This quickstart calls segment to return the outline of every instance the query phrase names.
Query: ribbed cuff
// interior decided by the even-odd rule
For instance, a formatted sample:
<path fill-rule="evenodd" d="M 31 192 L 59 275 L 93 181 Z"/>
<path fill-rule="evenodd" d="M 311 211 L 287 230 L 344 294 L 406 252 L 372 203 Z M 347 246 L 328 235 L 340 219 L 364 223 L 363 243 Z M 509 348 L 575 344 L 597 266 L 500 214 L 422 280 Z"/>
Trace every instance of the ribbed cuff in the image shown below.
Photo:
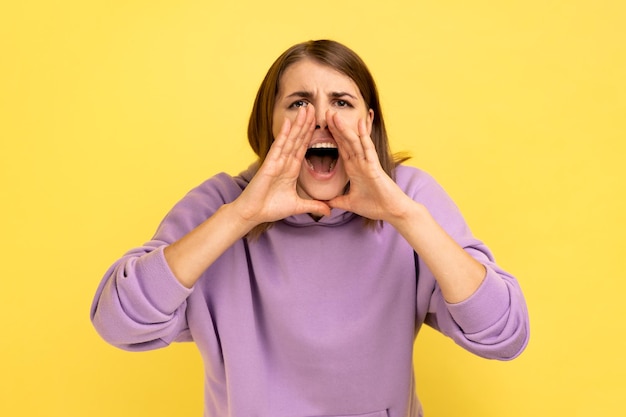
<path fill-rule="evenodd" d="M 165 246 L 162 246 L 147 254 L 138 259 L 136 267 L 138 274 L 141 279 L 142 292 L 145 296 L 156 309 L 165 314 L 172 314 L 186 299 L 193 291 L 193 289 L 189 289 L 182 285 L 174 275 L 166 261 L 163 251 Z M 146 281 L 150 280 L 149 285 Z"/>
<path fill-rule="evenodd" d="M 495 323 L 505 315 L 510 306 L 510 295 L 506 283 L 493 269 L 486 267 L 487 273 L 485 278 L 478 289 L 467 299 L 461 302 L 453 304 L 447 303 L 448 310 L 457 324 L 462 328 L 464 333 L 469 334 L 481 332 Z"/>

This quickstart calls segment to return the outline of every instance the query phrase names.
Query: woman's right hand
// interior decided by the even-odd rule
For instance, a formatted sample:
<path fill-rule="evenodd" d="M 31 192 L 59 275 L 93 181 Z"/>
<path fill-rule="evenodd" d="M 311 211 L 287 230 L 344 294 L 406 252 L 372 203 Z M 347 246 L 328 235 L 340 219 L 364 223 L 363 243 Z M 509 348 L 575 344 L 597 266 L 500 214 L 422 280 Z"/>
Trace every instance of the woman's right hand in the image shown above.
<path fill-rule="evenodd" d="M 296 214 L 313 213 L 320 215 L 330 215 L 330 207 L 324 202 L 301 198 L 297 192 L 297 182 L 307 149 L 315 128 L 315 110 L 311 104 L 300 108 L 293 122 L 288 119 L 284 121 L 279 134 L 275 139 L 263 163 L 249 184 L 238 198 L 232 203 L 232 207 L 238 212 L 242 219 L 250 224 L 251 228 L 262 223 L 277 221 Z"/>
<path fill-rule="evenodd" d="M 238 198 L 231 203 L 223 205 L 210 217 L 186 235 L 164 249 L 165 258 L 173 273 L 184 286 L 191 288 L 209 266 L 237 240 L 244 236 L 259 224 L 276 221 L 295 214 L 312 213 L 323 215 L 330 215 L 330 208 L 325 202 L 303 199 L 298 195 L 296 185 L 307 147 L 315 128 L 314 106 L 299 109 L 295 121 L 285 120 L 280 132 L 274 141 L 265 160 L 251 181 Z"/>

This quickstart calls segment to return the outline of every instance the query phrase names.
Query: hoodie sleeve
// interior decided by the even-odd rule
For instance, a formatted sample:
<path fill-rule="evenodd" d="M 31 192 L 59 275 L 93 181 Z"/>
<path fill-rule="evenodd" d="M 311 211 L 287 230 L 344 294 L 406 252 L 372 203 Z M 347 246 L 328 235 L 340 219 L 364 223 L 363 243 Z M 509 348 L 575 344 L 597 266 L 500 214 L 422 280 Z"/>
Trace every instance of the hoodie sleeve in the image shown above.
<path fill-rule="evenodd" d="M 529 335 L 528 316 L 523 294 L 516 280 L 510 275 L 484 259 L 476 253 L 472 253 L 474 257 L 482 261 L 487 271 L 485 279 L 472 296 L 462 302 L 454 304 L 446 303 L 440 289 L 434 280 L 434 290 L 428 301 L 429 305 L 425 323 L 450 337 L 458 344 L 469 351 L 488 359 L 510 360 L 521 354 L 528 342 Z M 466 248 L 470 253 L 475 250 Z"/>
<path fill-rule="evenodd" d="M 432 177 L 422 171 L 416 170 L 409 174 L 399 175 L 398 183 L 402 185 L 403 180 L 408 194 L 427 207 L 433 217 L 460 246 L 486 268 L 486 276 L 480 287 L 467 300 L 454 304 L 447 303 L 432 273 L 423 262 L 419 261 L 418 294 L 417 304 L 418 310 L 418 319 L 450 337 L 458 344 L 470 352 L 486 358 L 504 360 L 509 360 L 518 356 L 526 347 L 529 337 L 529 318 L 523 293 L 516 278 L 497 265 L 491 252 L 485 244 L 474 237 L 454 202 Z"/>
<path fill-rule="evenodd" d="M 166 246 L 182 237 L 213 214 L 220 206 L 235 199 L 241 192 L 243 181 L 240 177 L 231 177 L 226 174 L 220 174 L 207 181 L 187 194 L 168 214 L 160 225 L 153 239 L 143 246 L 131 250 L 113 264 L 103 277 L 97 290 L 91 308 L 91 319 L 94 326 L 103 339 L 115 346 L 128 350 L 148 350 L 164 347 L 175 341 L 191 341 L 191 336 L 186 319 L 187 299 L 194 290 L 184 287 L 174 276 L 165 259 L 163 251 Z"/>
<path fill-rule="evenodd" d="M 166 262 L 163 253 L 164 244 L 157 246 L 160 242 L 151 242 L 154 246 L 147 245 L 130 251 L 114 264 L 106 273 L 96 293 L 91 311 L 91 318 L 94 326 L 103 339 L 115 346 L 128 350 L 148 350 L 167 346 L 174 340 L 189 340 L 185 315 L 186 300 L 192 291 L 181 285 L 173 275 Z"/>

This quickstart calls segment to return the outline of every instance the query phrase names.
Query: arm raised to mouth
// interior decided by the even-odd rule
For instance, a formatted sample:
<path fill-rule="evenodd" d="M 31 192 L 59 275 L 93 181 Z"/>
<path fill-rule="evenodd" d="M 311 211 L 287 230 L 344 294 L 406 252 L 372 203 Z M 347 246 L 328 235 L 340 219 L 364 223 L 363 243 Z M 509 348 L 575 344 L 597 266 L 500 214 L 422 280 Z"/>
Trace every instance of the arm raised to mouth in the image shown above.
<path fill-rule="evenodd" d="M 458 303 L 470 297 L 479 287 L 486 275 L 485 267 L 471 256 L 449 236 L 431 215 L 425 206 L 415 201 L 405 194 L 400 188 L 382 169 L 373 143 L 367 131 L 365 122 L 361 119 L 357 133 L 348 128 L 337 113 L 327 115 L 330 129 L 338 144 L 350 181 L 350 189 L 348 193 L 329 201 L 330 206 L 350 211 L 371 219 L 388 222 L 405 238 L 434 274 L 448 303 Z"/>
<path fill-rule="evenodd" d="M 286 119 L 264 162 L 250 183 L 236 200 L 219 208 L 213 215 L 185 236 L 164 249 L 165 259 L 179 281 L 187 288 L 191 288 L 201 275 L 225 250 L 259 224 L 276 221 L 294 214 L 311 213 L 330 214 L 330 209 L 327 204 L 319 201 L 303 199 L 296 193 L 296 183 L 309 141 L 315 128 L 314 111 L 312 107 L 301 108 L 293 124 Z"/>

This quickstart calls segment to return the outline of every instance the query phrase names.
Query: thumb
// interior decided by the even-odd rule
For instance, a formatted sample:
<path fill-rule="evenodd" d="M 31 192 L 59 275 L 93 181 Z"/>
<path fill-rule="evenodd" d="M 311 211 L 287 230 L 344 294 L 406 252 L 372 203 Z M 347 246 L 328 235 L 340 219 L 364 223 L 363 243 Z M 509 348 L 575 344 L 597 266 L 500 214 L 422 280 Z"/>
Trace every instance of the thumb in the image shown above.
<path fill-rule="evenodd" d="M 347 211 L 352 211 L 351 208 L 350 200 L 349 199 L 349 195 L 340 195 L 328 201 L 328 206 L 332 208 L 336 208 L 341 209 Z"/>
<path fill-rule="evenodd" d="M 325 216 L 330 216 L 331 212 L 331 207 L 326 203 L 321 201 L 315 200 L 304 200 L 301 206 L 300 214 L 309 213 Z"/>

